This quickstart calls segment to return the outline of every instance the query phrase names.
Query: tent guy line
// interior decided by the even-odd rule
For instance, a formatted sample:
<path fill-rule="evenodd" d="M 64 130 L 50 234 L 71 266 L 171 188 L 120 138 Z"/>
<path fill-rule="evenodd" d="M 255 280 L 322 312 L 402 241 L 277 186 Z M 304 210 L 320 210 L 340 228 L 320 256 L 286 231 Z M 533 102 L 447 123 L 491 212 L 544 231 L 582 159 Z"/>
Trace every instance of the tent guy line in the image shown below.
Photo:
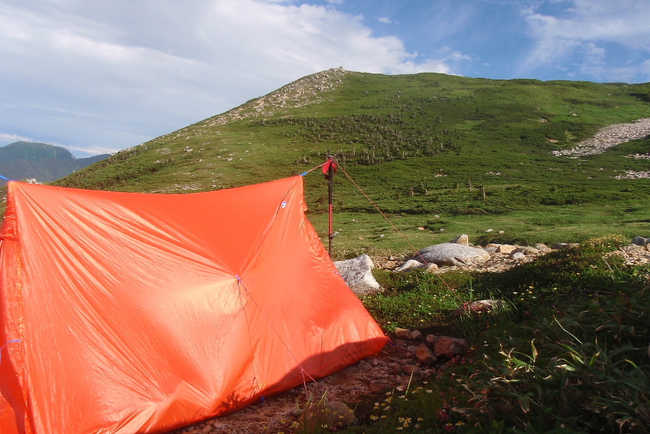
<path fill-rule="evenodd" d="M 5 344 L 1 347 L 0 348 L 0 364 L 2 364 L 2 352 L 5 348 L 8 345 L 6 344 L 22 342 L 22 339 L 18 339 L 16 340 L 12 340 L 5 342 Z"/>
<path fill-rule="evenodd" d="M 239 283 L 253 302 L 258 310 L 262 315 L 267 323 L 273 331 L 277 336 L 280 341 L 285 347 L 289 354 L 294 360 L 299 368 L 300 368 L 303 379 L 303 383 L 306 390 L 307 390 L 307 383 L 305 379 L 305 373 L 312 382 L 317 382 L 304 368 L 283 338 L 273 325 L 272 323 L 255 299 L 250 292 L 239 275 L 235 276 Z"/>

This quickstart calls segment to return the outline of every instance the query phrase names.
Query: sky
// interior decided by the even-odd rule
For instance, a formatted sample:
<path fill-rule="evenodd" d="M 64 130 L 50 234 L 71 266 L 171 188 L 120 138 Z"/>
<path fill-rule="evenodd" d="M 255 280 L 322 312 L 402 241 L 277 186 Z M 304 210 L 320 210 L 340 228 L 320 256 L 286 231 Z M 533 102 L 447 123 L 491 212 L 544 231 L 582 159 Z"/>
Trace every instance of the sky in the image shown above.
<path fill-rule="evenodd" d="M 78 157 L 117 152 L 226 111 L 309 74 L 336 67 L 359 72 L 398 74 L 431 72 L 496 79 L 529 78 L 544 80 L 577 80 L 636 83 L 650 82 L 650 0 L 92 0 L 0 0 L 0 147 L 19 140 L 43 142 L 68 148 Z"/>

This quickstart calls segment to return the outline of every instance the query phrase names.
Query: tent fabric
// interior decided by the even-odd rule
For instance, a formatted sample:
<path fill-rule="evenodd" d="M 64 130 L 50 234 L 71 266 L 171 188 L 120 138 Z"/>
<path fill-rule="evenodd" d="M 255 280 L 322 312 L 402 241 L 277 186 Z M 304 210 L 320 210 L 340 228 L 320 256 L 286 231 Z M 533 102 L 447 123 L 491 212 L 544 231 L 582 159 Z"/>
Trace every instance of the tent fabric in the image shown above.
<path fill-rule="evenodd" d="M 0 433 L 11 434 L 159 433 L 239 409 L 259 399 L 334 372 L 380 350 L 388 339 L 339 275 L 305 214 L 302 175 L 256 185 L 204 193 L 169 195 L 93 191 L 9 182 L 7 208 L 0 235 Z"/>

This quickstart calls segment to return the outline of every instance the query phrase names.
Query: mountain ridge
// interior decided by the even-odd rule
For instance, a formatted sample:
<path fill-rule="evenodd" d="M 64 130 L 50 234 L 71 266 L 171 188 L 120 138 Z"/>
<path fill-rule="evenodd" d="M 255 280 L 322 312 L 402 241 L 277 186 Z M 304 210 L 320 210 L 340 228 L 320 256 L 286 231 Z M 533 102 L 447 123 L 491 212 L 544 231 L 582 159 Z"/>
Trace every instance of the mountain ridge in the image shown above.
<path fill-rule="evenodd" d="M 107 154 L 77 159 L 65 148 L 44 143 L 19 141 L 0 147 L 0 174 L 10 179 L 20 180 L 25 179 L 35 179 L 39 182 L 51 182 L 66 176 L 76 171 L 109 157 Z"/>

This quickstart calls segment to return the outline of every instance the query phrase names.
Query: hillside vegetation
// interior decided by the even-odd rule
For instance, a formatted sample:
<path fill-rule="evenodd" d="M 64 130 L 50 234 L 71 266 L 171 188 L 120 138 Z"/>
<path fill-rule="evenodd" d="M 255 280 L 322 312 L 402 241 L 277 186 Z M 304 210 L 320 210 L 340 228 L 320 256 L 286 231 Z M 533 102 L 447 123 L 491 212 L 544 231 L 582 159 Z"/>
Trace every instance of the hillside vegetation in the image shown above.
<path fill-rule="evenodd" d="M 57 182 L 57 185 L 97 189 L 167 193 L 190 192 L 238 186 L 298 174 L 321 164 L 330 153 L 385 213 L 402 216 L 397 225 L 417 237 L 445 240 L 460 231 L 487 240 L 484 230 L 494 227 L 493 236 L 509 242 L 555 241 L 560 226 L 573 241 L 602 234 L 603 226 L 630 236 L 645 226 L 650 179 L 615 179 L 627 170 L 650 171 L 650 160 L 625 158 L 629 155 L 648 153 L 648 137 L 611 148 L 602 154 L 578 158 L 556 157 L 551 151 L 569 149 L 606 126 L 650 117 L 650 84 L 598 84 L 588 82 L 474 79 L 433 73 L 390 76 L 333 69 L 304 78 L 232 110 L 129 149 Z M 340 241 L 352 248 L 368 248 L 381 241 L 383 246 L 403 247 L 398 237 L 393 238 L 386 223 L 375 219 L 376 210 L 343 174 L 336 179 L 335 203 L 341 230 Z M 322 176 L 316 172 L 306 177 L 308 201 L 316 227 L 320 228 L 327 195 Z"/>

